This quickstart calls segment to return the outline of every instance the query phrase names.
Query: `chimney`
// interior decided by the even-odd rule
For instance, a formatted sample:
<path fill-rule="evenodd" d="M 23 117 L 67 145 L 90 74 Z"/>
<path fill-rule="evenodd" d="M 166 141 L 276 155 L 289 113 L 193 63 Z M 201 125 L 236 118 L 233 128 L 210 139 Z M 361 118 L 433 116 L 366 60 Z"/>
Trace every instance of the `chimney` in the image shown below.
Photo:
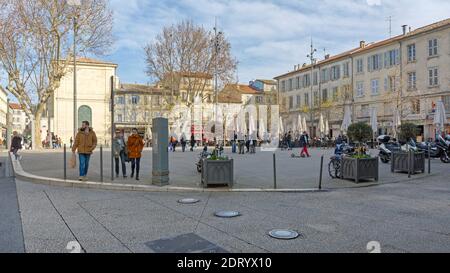
<path fill-rule="evenodd" d="M 114 79 L 115 85 L 115 89 L 120 89 L 121 85 L 120 82 L 120 78 L 117 76 L 116 75 Z"/>
<path fill-rule="evenodd" d="M 303 63 L 302 68 L 306 67 L 308 65 L 305 63 Z"/>
<path fill-rule="evenodd" d="M 360 48 L 365 48 L 366 45 L 364 40 L 360 41 Z"/>
<path fill-rule="evenodd" d="M 297 69 L 297 65 L 294 65 L 294 71 L 298 70 Z"/>
<path fill-rule="evenodd" d="M 325 56 L 325 60 L 328 60 L 330 58 L 330 54 L 326 54 Z"/>
<path fill-rule="evenodd" d="M 407 33 L 407 29 L 408 25 L 403 25 L 402 27 L 403 31 L 403 35 L 406 35 Z"/>

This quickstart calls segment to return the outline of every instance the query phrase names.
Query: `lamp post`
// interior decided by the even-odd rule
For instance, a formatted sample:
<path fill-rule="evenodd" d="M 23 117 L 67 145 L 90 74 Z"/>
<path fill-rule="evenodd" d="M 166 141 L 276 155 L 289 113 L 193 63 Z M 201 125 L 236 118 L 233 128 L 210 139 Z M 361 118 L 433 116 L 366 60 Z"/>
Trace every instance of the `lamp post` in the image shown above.
<path fill-rule="evenodd" d="M 315 52 L 317 52 L 317 49 L 314 48 L 312 38 L 311 40 L 311 46 L 310 44 L 311 49 L 310 54 L 307 55 L 307 56 L 310 60 L 311 66 L 310 85 L 311 87 L 310 94 L 310 115 L 311 125 L 311 129 L 314 130 L 314 116 L 313 112 L 314 102 L 315 99 L 313 95 L 313 77 L 314 65 L 315 61 L 314 56 Z M 311 135 L 315 135 L 315 132 L 310 132 Z"/>
<path fill-rule="evenodd" d="M 77 121 L 77 77 L 76 48 L 77 31 L 78 25 L 78 15 L 76 11 L 77 8 L 81 6 L 81 0 L 67 0 L 68 5 L 74 7 L 75 13 L 74 11 L 73 22 L 73 70 L 74 68 L 73 77 L 73 132 L 74 140 L 78 130 Z"/>
<path fill-rule="evenodd" d="M 218 144 L 217 136 L 218 136 L 217 132 L 218 128 L 217 129 L 218 117 L 218 67 L 217 69 L 218 63 L 218 57 L 220 49 L 220 37 L 223 33 L 217 31 L 217 18 L 216 18 L 214 30 L 214 49 L 215 47 L 214 56 L 214 103 L 215 101 L 214 110 L 214 122 L 216 145 Z"/>

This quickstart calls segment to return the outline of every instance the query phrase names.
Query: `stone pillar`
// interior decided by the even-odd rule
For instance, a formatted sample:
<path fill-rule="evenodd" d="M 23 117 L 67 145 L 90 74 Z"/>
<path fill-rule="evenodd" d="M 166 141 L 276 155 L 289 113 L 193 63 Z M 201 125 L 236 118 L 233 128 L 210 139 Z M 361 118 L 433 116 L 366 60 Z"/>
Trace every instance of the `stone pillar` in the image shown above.
<path fill-rule="evenodd" d="M 169 137 L 168 126 L 168 119 L 164 118 L 153 118 L 152 137 L 152 141 L 153 146 L 152 153 L 153 157 L 152 176 L 152 184 L 158 186 L 164 186 L 169 184 L 169 171 L 168 148 L 168 141 Z"/>

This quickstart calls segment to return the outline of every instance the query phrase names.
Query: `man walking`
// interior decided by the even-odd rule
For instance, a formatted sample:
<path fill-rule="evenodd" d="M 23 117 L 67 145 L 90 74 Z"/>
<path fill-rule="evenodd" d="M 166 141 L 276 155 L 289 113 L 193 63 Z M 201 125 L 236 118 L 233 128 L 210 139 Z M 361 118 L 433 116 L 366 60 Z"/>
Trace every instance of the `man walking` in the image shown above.
<path fill-rule="evenodd" d="M 144 147 L 144 143 L 142 138 L 138 133 L 138 131 L 135 127 L 132 131 L 132 135 L 128 138 L 127 146 L 128 150 L 128 157 L 130 158 L 131 162 L 132 173 L 131 174 L 131 178 L 133 178 L 136 170 L 136 180 L 139 181 L 140 163 L 142 155 L 142 151 Z"/>
<path fill-rule="evenodd" d="M 304 131 L 300 139 L 300 142 L 303 148 L 302 147 L 301 155 L 299 156 L 304 157 L 306 153 L 307 157 L 311 157 L 308 151 L 309 136 L 308 135 L 306 131 Z"/>
<path fill-rule="evenodd" d="M 182 151 L 184 154 L 186 147 L 186 142 L 187 144 L 186 137 L 186 136 L 184 132 L 183 132 L 181 136 L 180 141 L 182 147 Z"/>
<path fill-rule="evenodd" d="M 190 143 L 191 147 L 190 151 L 192 152 L 194 151 L 195 143 L 195 136 L 193 132 L 191 135 Z"/>
<path fill-rule="evenodd" d="M 75 153 L 78 149 L 79 161 L 79 181 L 87 181 L 87 176 L 89 165 L 90 158 L 97 145 L 97 138 L 95 133 L 91 127 L 89 121 L 83 121 L 82 126 L 79 130 L 75 138 L 75 142 L 72 148 L 72 152 Z"/>
<path fill-rule="evenodd" d="M 16 160 L 22 159 L 21 158 L 21 156 L 19 156 L 18 152 L 21 148 L 22 150 L 22 139 L 19 135 L 17 131 L 14 131 L 13 133 L 13 137 L 11 141 L 11 150 L 10 150 L 13 154 L 14 155 Z"/>
<path fill-rule="evenodd" d="M 125 142 L 122 135 L 121 135 L 120 131 L 117 131 L 114 139 L 113 146 L 114 155 L 115 161 L 115 169 L 117 179 L 119 176 L 119 159 L 121 164 L 123 177 L 124 179 L 127 178 L 126 173 L 126 166 L 125 162 L 126 152 Z"/>

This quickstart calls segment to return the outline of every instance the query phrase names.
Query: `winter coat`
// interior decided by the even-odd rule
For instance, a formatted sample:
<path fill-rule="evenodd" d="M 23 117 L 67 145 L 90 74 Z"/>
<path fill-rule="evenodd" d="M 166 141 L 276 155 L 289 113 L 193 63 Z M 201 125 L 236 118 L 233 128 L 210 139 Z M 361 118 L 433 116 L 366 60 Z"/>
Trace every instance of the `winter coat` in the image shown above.
<path fill-rule="evenodd" d="M 95 149 L 97 145 L 97 137 L 95 133 L 92 128 L 89 128 L 89 133 L 87 134 L 83 131 L 80 128 L 76 136 L 74 146 L 73 144 L 72 151 L 75 152 L 78 148 L 78 153 L 81 154 L 92 154 Z"/>
<path fill-rule="evenodd" d="M 309 139 L 308 135 L 302 135 L 300 138 L 300 142 L 302 146 L 308 145 L 309 143 Z"/>
<path fill-rule="evenodd" d="M 22 143 L 21 145 L 22 139 L 20 136 L 16 136 L 14 137 L 13 138 L 11 144 L 11 148 L 14 149 L 22 149 Z"/>
<path fill-rule="evenodd" d="M 122 151 L 125 151 L 125 143 L 123 138 L 115 138 L 113 142 L 113 150 L 115 158 L 119 158 Z"/>
<path fill-rule="evenodd" d="M 142 157 L 142 151 L 144 147 L 144 143 L 142 137 L 141 138 L 138 134 L 134 135 L 134 134 L 130 136 L 129 137 L 127 143 L 128 157 L 133 159 Z"/>

